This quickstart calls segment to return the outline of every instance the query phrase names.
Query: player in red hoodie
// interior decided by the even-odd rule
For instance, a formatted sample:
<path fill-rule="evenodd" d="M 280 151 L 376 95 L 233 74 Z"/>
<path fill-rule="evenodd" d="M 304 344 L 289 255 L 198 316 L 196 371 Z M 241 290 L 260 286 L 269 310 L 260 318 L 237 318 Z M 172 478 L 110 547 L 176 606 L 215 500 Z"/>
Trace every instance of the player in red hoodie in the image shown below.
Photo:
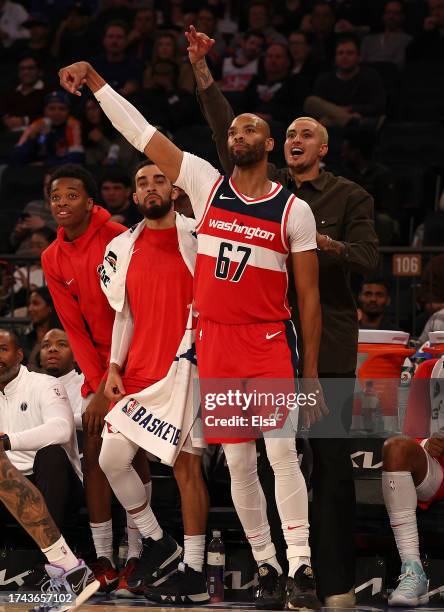
<path fill-rule="evenodd" d="M 128 229 L 110 220 L 110 214 L 103 208 L 94 204 L 96 189 L 95 181 L 89 172 L 80 166 L 67 164 L 58 168 L 52 175 L 49 186 L 50 200 L 52 213 L 59 226 L 56 240 L 42 254 L 42 265 L 45 277 L 59 317 L 68 336 L 75 358 L 85 377 L 82 393 L 84 400 L 83 426 L 84 432 L 84 482 L 92 534 L 97 555 L 97 561 L 94 571 L 101 584 L 101 590 L 112 590 L 117 586 L 118 574 L 113 563 L 111 507 L 111 488 L 98 463 L 101 444 L 101 432 L 109 403 L 104 394 L 105 375 L 107 371 L 114 315 L 100 287 L 97 267 L 102 263 L 106 245 L 116 236 Z M 128 519 L 129 555 L 138 556 L 138 532 L 132 519 Z M 140 453 L 136 468 L 146 486 L 149 495 L 151 486 L 146 458 Z"/>

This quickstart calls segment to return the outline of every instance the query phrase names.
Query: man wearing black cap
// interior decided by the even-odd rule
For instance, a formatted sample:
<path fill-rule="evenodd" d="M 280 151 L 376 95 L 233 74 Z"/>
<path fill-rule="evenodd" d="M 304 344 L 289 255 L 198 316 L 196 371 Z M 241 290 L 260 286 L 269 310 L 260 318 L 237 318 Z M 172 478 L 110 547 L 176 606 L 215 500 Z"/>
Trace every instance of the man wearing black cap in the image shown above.
<path fill-rule="evenodd" d="M 33 121 L 24 132 L 18 143 L 14 148 L 11 158 L 12 163 L 23 164 L 35 162 L 41 162 L 47 165 L 57 165 L 65 163 L 82 163 L 84 159 L 84 151 L 81 136 L 81 126 L 79 121 L 70 115 L 70 107 L 68 95 L 59 90 L 48 93 L 45 98 L 44 116 Z"/>

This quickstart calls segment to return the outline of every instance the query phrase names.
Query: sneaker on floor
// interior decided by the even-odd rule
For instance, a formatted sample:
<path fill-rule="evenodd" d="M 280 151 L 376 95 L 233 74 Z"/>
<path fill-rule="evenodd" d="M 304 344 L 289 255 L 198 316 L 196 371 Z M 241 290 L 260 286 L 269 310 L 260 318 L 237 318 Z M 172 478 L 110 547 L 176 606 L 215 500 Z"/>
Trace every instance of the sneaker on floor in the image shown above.
<path fill-rule="evenodd" d="M 328 608 L 337 608 L 341 609 L 354 608 L 356 603 L 355 589 L 353 586 L 347 593 L 337 594 L 325 597 L 324 605 Z"/>
<path fill-rule="evenodd" d="M 137 566 L 127 582 L 130 588 L 135 588 L 143 586 L 156 586 L 163 582 L 168 575 L 177 568 L 182 549 L 173 538 L 165 532 L 161 539 L 156 541 L 151 538 L 142 538 L 142 551 Z"/>
<path fill-rule="evenodd" d="M 144 592 L 143 588 L 130 588 L 128 585 L 128 581 L 133 574 L 139 561 L 138 558 L 130 558 L 127 562 L 124 568 L 120 571 L 119 576 L 119 580 L 118 585 L 115 591 L 116 598 L 134 598 L 139 596 L 143 596 Z"/>
<path fill-rule="evenodd" d="M 181 561 L 178 566 L 176 571 L 169 576 L 162 584 L 156 587 L 147 587 L 145 590 L 145 597 L 149 600 L 153 602 L 165 604 L 203 604 L 208 603 L 210 599 L 207 588 L 206 575 L 202 572 L 198 572 Z"/>
<path fill-rule="evenodd" d="M 45 564 L 41 563 L 28 573 L 23 579 L 23 584 L 18 588 L 18 592 L 44 592 L 45 586 L 50 580 L 48 575 L 45 569 Z"/>
<path fill-rule="evenodd" d="M 259 583 L 255 590 L 254 597 L 254 604 L 257 609 L 266 609 L 281 610 L 285 607 L 286 595 L 283 582 L 283 577 L 278 575 L 277 570 L 272 566 L 266 563 L 259 566 L 258 572 L 259 576 Z"/>
<path fill-rule="evenodd" d="M 116 569 L 108 558 L 104 557 L 99 557 L 92 565 L 92 570 L 96 579 L 100 583 L 99 593 L 108 593 L 114 590 L 118 583 L 119 575 Z"/>
<path fill-rule="evenodd" d="M 74 609 L 80 606 L 99 589 L 100 584 L 95 578 L 93 573 L 83 561 L 79 559 L 79 565 L 66 572 L 61 568 L 55 565 L 46 565 L 45 568 L 49 578 L 48 584 L 45 590 L 45 594 L 53 594 L 58 597 L 58 603 L 50 604 L 44 607 L 45 612 L 63 612 L 69 609 Z M 35 610 L 40 610 L 43 608 L 35 608 Z"/>
<path fill-rule="evenodd" d="M 415 607 L 429 602 L 428 587 L 428 579 L 422 567 L 415 561 L 407 561 L 402 564 L 401 573 L 398 586 L 390 595 L 388 599 L 388 606 Z"/>
<path fill-rule="evenodd" d="M 316 590 L 316 586 L 313 572 L 310 566 L 302 564 L 295 573 L 294 578 L 289 577 L 287 581 L 287 604 L 289 609 L 294 610 L 316 610 L 321 608 L 321 604 L 317 597 Z"/>

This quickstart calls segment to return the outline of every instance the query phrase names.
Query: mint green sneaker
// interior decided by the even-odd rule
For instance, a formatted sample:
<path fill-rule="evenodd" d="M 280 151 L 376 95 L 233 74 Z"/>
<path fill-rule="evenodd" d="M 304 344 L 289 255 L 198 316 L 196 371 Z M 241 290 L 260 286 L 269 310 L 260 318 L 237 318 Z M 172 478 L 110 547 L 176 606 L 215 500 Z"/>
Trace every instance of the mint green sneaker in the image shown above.
<path fill-rule="evenodd" d="M 388 601 L 388 606 L 415 607 L 429 602 L 428 587 L 429 582 L 427 577 L 421 566 L 415 561 L 407 561 L 402 564 L 401 573 L 398 586 L 390 595 Z"/>

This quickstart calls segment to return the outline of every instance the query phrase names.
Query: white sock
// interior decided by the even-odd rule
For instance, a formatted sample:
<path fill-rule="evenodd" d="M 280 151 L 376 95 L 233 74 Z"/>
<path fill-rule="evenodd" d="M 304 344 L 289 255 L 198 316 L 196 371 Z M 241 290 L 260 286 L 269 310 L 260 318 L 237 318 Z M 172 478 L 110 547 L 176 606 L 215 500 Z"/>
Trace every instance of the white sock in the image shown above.
<path fill-rule="evenodd" d="M 63 568 L 66 572 L 79 565 L 79 560 L 73 553 L 65 541 L 62 535 L 54 544 L 47 548 L 41 549 L 50 564 Z"/>
<path fill-rule="evenodd" d="M 194 535 L 192 536 L 184 535 L 184 555 L 183 562 L 193 569 L 198 572 L 202 572 L 204 560 L 205 546 L 205 535 Z"/>
<path fill-rule="evenodd" d="M 130 513 L 127 512 L 127 527 L 128 547 L 127 560 L 134 558 L 139 558 L 142 548 L 141 536 L 138 528 L 135 522 Z"/>
<path fill-rule="evenodd" d="M 97 558 L 104 557 L 110 561 L 114 568 L 113 555 L 113 542 L 112 519 L 102 523 L 90 523 L 91 530 Z"/>
<path fill-rule="evenodd" d="M 146 493 L 148 504 L 151 504 L 152 488 L 152 481 L 150 480 L 149 482 L 145 483 L 144 482 L 144 486 Z"/>
<path fill-rule="evenodd" d="M 411 473 L 406 471 L 396 472 L 384 472 L 382 474 L 382 486 L 383 496 L 398 550 L 402 562 L 410 560 L 414 560 L 422 567 L 419 550 L 419 541 L 416 517 L 417 497 L 416 489 L 414 483 Z"/>
<path fill-rule="evenodd" d="M 293 578 L 298 569 L 303 565 L 311 566 L 311 561 L 310 557 L 303 557 L 295 556 L 297 557 L 292 557 L 288 559 L 289 566 L 289 570 L 288 575 Z"/>
<path fill-rule="evenodd" d="M 156 541 L 161 539 L 163 536 L 163 532 L 149 504 L 146 508 L 135 514 L 132 513 L 131 515 L 140 533 L 143 538 L 151 538 Z"/>

